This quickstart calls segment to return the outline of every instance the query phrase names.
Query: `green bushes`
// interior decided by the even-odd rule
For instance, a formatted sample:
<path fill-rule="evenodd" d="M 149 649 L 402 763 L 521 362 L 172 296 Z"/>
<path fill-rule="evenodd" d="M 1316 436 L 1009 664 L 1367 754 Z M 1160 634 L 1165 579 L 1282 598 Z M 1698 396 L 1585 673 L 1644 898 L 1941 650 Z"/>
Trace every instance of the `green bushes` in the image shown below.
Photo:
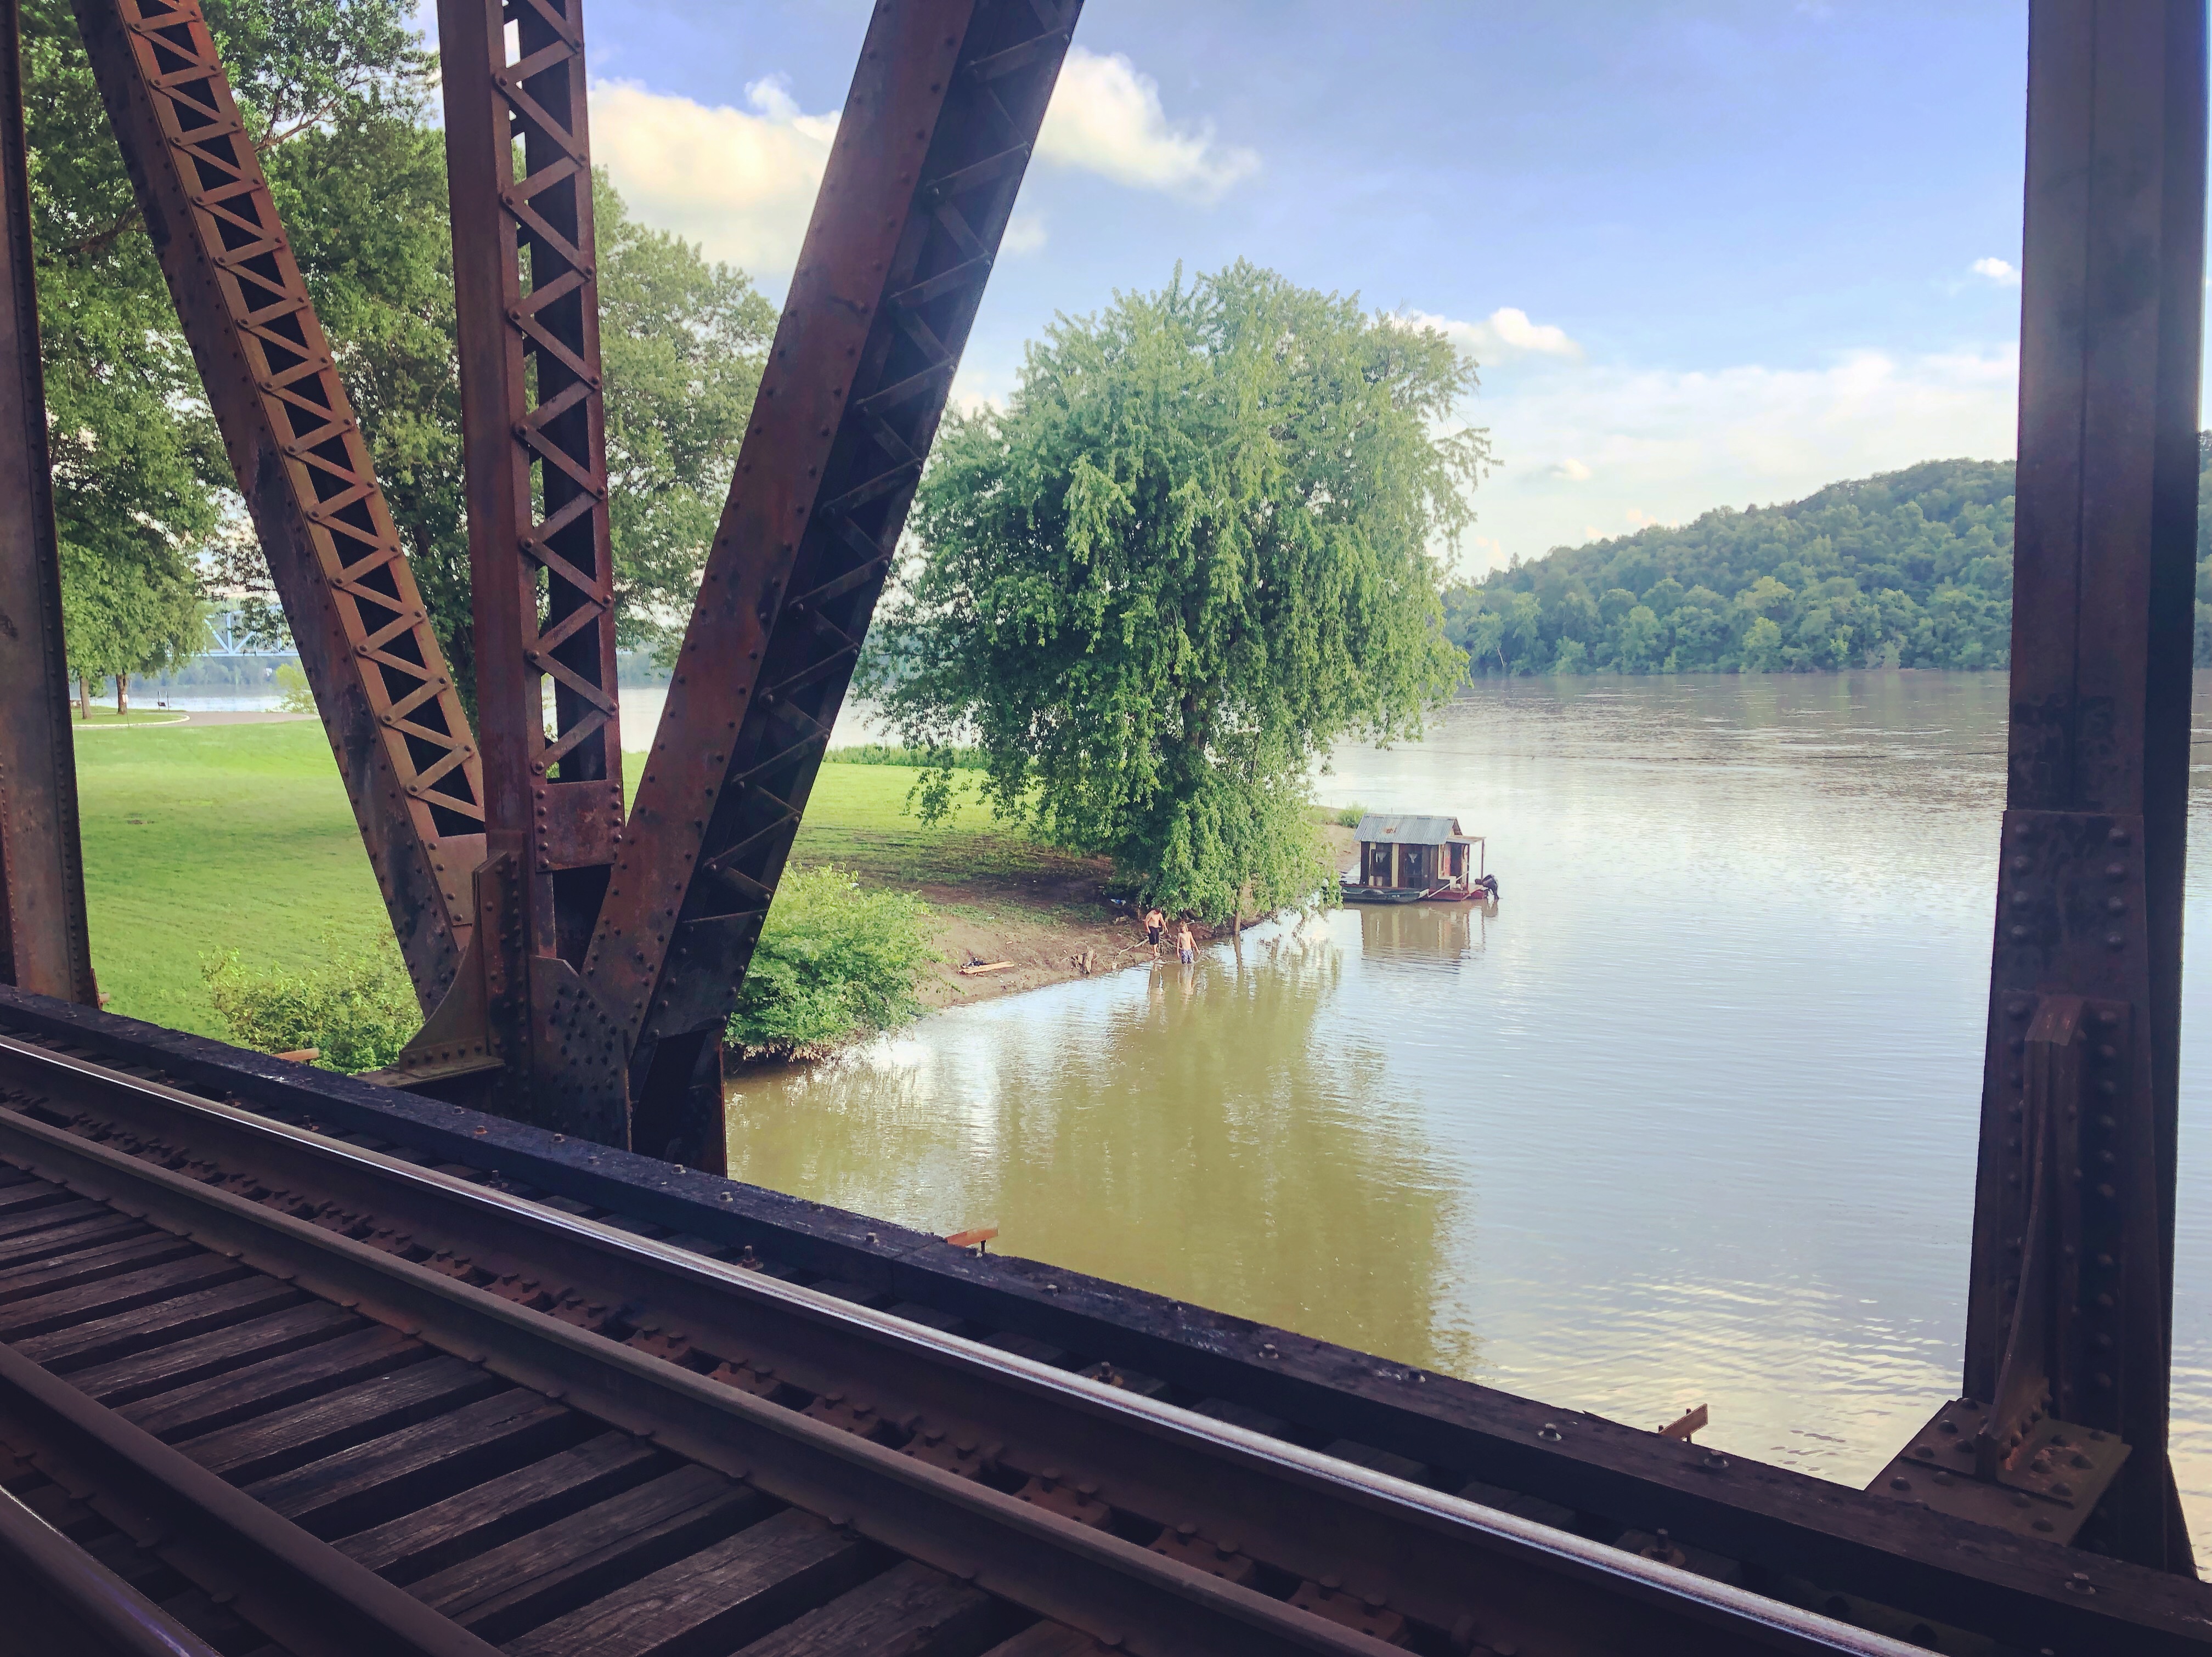
<path fill-rule="evenodd" d="M 293 663 L 283 663 L 276 668 L 275 682 L 279 695 L 279 710 L 286 713 L 313 715 L 319 712 L 311 686 L 301 667 Z"/>
<path fill-rule="evenodd" d="M 830 865 L 786 871 L 726 1033 L 730 1042 L 752 1056 L 803 1057 L 908 1022 L 922 1011 L 915 988 L 936 956 L 930 945 L 931 909 L 917 897 L 879 889 L 864 889 L 850 873 Z"/>
<path fill-rule="evenodd" d="M 1323 811 L 1323 820 L 1337 826 L 1356 828 L 1367 814 L 1367 807 L 1355 804 Z"/>
<path fill-rule="evenodd" d="M 319 1049 L 319 1066 L 349 1073 L 381 1068 L 392 1061 L 422 1024 L 420 1010 L 397 944 L 388 935 L 325 934 L 330 959 L 303 972 L 246 967 L 236 950 L 202 957 L 202 974 L 210 998 L 234 1043 L 266 1053 Z"/>
<path fill-rule="evenodd" d="M 823 757 L 826 763 L 889 766 L 917 768 L 984 769 L 986 764 L 980 750 L 971 747 L 956 747 L 941 750 L 875 743 L 827 750 Z"/>

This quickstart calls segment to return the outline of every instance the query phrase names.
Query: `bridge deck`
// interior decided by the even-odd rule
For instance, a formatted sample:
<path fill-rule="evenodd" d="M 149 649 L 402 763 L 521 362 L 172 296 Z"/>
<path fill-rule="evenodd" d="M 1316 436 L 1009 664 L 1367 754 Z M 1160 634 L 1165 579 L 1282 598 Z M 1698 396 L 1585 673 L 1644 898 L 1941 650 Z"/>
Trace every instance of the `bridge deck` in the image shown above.
<path fill-rule="evenodd" d="M 263 1197 L 358 1233 L 412 1271 L 523 1295 L 572 1346 L 653 1353 L 682 1388 L 766 1399 L 768 1417 L 824 1424 L 828 1438 L 861 1436 L 909 1463 L 925 1452 L 1003 1495 L 1055 1502 L 1143 1552 L 1188 1522 L 1196 1538 L 1225 1541 L 1277 1596 L 1323 1597 L 1328 1577 L 1376 1594 L 1422 1649 L 1496 1618 L 1502 1591 L 1479 1569 L 1483 1548 L 1528 1546 L 1570 1573 L 1680 1557 L 1717 1594 L 1752 1587 L 1776 1616 L 1805 1606 L 1945 1649 L 2203 1650 L 2212 1642 L 2212 1593 L 2194 1583 L 1977 1526 L 1016 1259 L 978 1257 L 882 1223 L 62 1004 L 0 990 L 0 1083 L 34 1113 L 0 1111 L 0 1157 L 46 1178 L 90 1138 L 118 1165 L 154 1155 Z M 1224 1509 L 1218 1454 L 1253 1454 L 1328 1482 L 1475 1526 L 1445 1588 L 1405 1562 L 1419 1554 L 1386 1522 L 1352 1527 L 1325 1561 L 1268 1539 L 1289 1512 L 1273 1485 Z M 382 1320 L 421 1331 L 398 1357 L 368 1326 L 319 1324 L 311 1347 L 397 1374 L 456 1350 L 499 1367 L 483 1329 L 438 1337 L 422 1304 Z M 665 1397 L 636 1414 L 584 1404 L 566 1374 L 552 1382 L 592 1423 L 613 1423 L 670 1450 Z M 1100 1399 L 1175 1448 L 1158 1467 L 1093 1437 Z M 585 1442 L 566 1417 L 513 1426 L 528 1457 L 491 1483 Z M 289 1121 L 354 1148 L 354 1163 L 307 1162 Z M 814 1502 L 859 1523 L 888 1563 L 916 1557 L 867 1528 L 862 1498 Z M 76 1226 L 116 1223 L 70 1208 L 52 1229 L 65 1247 Z M 483 1371 L 472 1369 L 456 1408 L 485 1409 Z M 970 1541 L 963 1558 L 1001 1558 L 1005 1540 Z M 385 1305 L 391 1290 L 360 1286 L 337 1297 Z M 1041 1598 L 1027 1587 L 1000 1597 L 1034 1616 Z M 209 1109 L 192 1099 L 230 1099 L 255 1114 Z M 1349 1462 L 1407 1482 L 1368 1484 Z M 1615 1649 L 1601 1635 L 1564 1648 Z M 276 1376 L 307 1360 L 275 1353 Z M 1333 1533 L 1309 1515 L 1291 1533 Z M 180 1383 L 220 1394 L 208 1376 Z"/>

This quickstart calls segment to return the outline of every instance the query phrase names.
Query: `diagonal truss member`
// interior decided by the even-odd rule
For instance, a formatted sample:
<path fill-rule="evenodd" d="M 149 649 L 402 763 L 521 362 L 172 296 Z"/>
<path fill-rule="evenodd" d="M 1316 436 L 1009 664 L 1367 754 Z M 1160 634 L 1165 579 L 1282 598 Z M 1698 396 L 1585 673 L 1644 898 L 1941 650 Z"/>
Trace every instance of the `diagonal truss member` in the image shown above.
<path fill-rule="evenodd" d="M 301 653 L 418 998 L 434 1007 L 454 979 L 470 929 L 469 877 L 483 856 L 483 793 L 475 744 L 336 367 L 197 0 L 76 0 L 80 30 L 195 360 Z"/>
<path fill-rule="evenodd" d="M 875 10 L 645 773 L 585 968 L 591 988 L 615 1019 L 628 1052 L 635 1147 L 684 1160 L 712 1159 L 721 1139 L 713 1061 L 851 675 L 1079 14 L 1081 0 L 887 0 Z"/>
<path fill-rule="evenodd" d="M 440 21 L 454 251 L 477 681 L 477 714 L 486 793 L 486 861 L 476 887 L 476 940 L 453 992 L 393 1068 L 412 1086 L 495 1070 L 498 1108 L 542 1125 L 626 1144 L 625 1054 L 576 974 L 605 892 L 623 821 L 612 577 L 581 0 L 443 0 Z"/>

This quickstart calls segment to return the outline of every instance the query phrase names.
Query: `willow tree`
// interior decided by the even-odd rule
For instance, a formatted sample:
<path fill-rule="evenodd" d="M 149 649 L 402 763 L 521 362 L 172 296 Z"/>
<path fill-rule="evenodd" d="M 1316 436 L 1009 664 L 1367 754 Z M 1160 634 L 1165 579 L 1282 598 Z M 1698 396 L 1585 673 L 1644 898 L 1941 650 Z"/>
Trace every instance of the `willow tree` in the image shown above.
<path fill-rule="evenodd" d="M 1330 745 L 1346 736 L 1408 737 L 1457 682 L 1465 659 L 1441 634 L 1437 558 L 1471 519 L 1465 495 L 1488 458 L 1484 433 L 1443 429 L 1474 375 L 1445 338 L 1243 264 L 1055 326 L 1030 350 L 1010 404 L 948 419 L 916 502 L 915 543 L 864 680 L 909 741 L 949 761 L 955 744 L 979 744 L 991 803 L 1059 847 L 1110 855 L 1125 881 L 1164 907 L 1209 918 L 1305 902 L 1328 881 L 1328 859 L 1310 811 L 1310 777 Z M 921 807 L 933 816 L 948 807 L 957 775 L 948 762 L 924 774 Z"/>

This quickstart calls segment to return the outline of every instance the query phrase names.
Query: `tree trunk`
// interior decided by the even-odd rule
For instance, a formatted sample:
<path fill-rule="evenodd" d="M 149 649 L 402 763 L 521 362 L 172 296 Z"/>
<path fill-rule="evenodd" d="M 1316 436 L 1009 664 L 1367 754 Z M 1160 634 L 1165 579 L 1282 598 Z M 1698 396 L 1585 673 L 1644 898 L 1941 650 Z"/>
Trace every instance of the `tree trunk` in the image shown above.
<path fill-rule="evenodd" d="M 92 683 L 90 677 L 81 676 L 78 680 L 80 719 L 88 720 L 92 697 Z"/>
<path fill-rule="evenodd" d="M 127 715 L 128 701 L 128 674 L 118 671 L 116 676 L 117 711 L 119 718 Z"/>

